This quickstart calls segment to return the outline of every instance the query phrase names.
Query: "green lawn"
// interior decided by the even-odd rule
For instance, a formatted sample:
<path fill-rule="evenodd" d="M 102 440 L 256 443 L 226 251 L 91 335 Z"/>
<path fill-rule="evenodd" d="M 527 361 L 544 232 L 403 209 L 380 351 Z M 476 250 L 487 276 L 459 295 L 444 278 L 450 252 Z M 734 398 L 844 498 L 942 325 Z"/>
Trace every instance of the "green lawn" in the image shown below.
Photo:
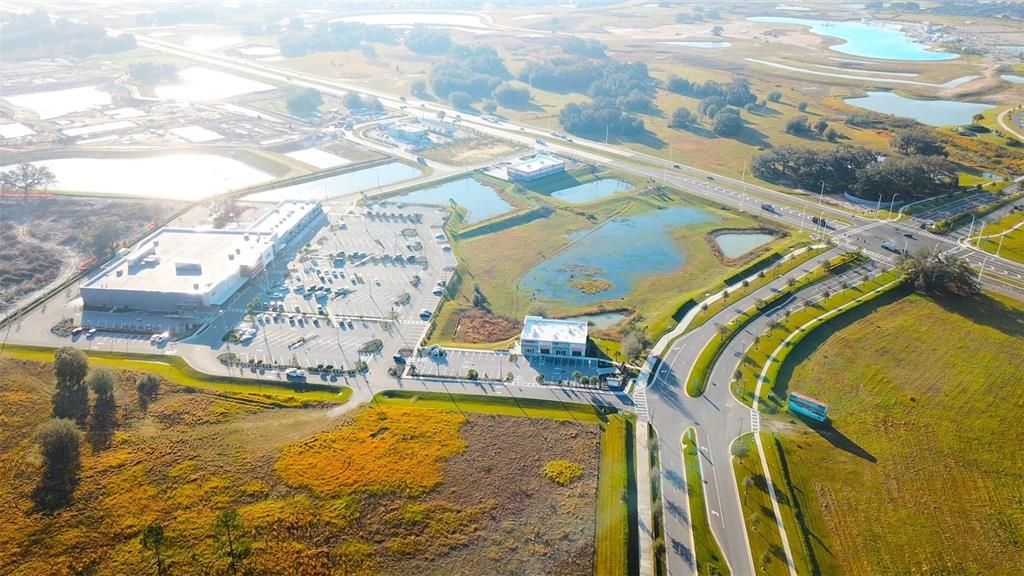
<path fill-rule="evenodd" d="M 746 404 L 752 404 L 758 379 L 768 359 L 791 334 L 795 334 L 778 354 L 766 373 L 759 400 L 759 411 L 773 413 L 780 411 L 787 391 L 782 380 L 776 378 L 780 367 L 794 346 L 819 326 L 839 314 L 901 286 L 902 271 L 894 269 L 832 295 L 828 298 L 798 309 L 786 317 L 767 332 L 757 338 L 740 363 L 738 378 L 734 379 L 732 386 L 733 394 Z"/>
<path fill-rule="evenodd" d="M 691 427 L 682 438 L 684 457 L 684 462 L 694 542 L 696 563 L 699 576 L 712 575 L 728 576 L 730 571 L 711 529 L 706 506 L 699 458 L 701 457 L 697 448 L 695 430 Z"/>
<path fill-rule="evenodd" d="M 304 385 L 273 380 L 258 380 L 254 378 L 236 378 L 206 375 L 193 369 L 179 357 L 158 355 L 127 355 L 94 350 L 83 350 L 89 357 L 90 365 L 107 366 L 114 369 L 151 373 L 182 386 L 198 389 L 236 398 L 283 407 L 294 407 L 325 403 L 345 403 L 352 394 L 351 388 L 343 386 L 319 386 L 315 384 Z M 4 350 L 5 355 L 24 360 L 53 362 L 54 349 L 30 347 L 8 346 Z"/>
<path fill-rule="evenodd" d="M 1024 562 L 1024 461 L 1017 452 L 1024 443 L 1024 403 L 1019 386 L 1024 369 L 1024 303 L 988 294 L 968 300 L 936 300 L 914 295 L 879 306 L 869 306 L 838 319 L 815 331 L 798 346 L 778 377 L 789 389 L 803 392 L 830 403 L 831 429 L 811 429 L 795 421 L 778 437 L 789 472 L 787 479 L 804 519 L 786 526 L 792 543 L 809 542 L 811 554 L 797 564 L 817 566 L 821 574 L 1019 574 Z"/>
<path fill-rule="evenodd" d="M 383 405 L 411 406 L 439 410 L 555 419 L 560 420 L 574 420 L 594 423 L 607 421 L 609 412 L 600 410 L 595 406 L 588 404 L 566 403 L 526 398 L 504 397 L 490 397 L 466 394 L 450 394 L 442 392 L 420 392 L 397 390 L 392 390 L 375 394 L 373 402 Z"/>
<path fill-rule="evenodd" d="M 768 485 L 753 436 L 749 435 L 736 440 L 736 444 L 744 449 L 742 457 L 733 457 L 732 466 L 736 473 L 736 485 L 743 511 L 743 518 L 746 524 L 746 535 L 751 544 L 751 557 L 760 573 L 772 576 L 788 576 L 790 571 L 785 563 L 785 554 L 768 491 Z M 786 482 L 787 476 L 773 434 L 761 432 L 761 440 L 775 486 L 775 493 L 794 555 L 798 574 L 832 574 L 815 570 L 808 562 L 810 555 L 806 551 L 808 544 L 787 527 L 795 526 L 802 517 L 799 503 L 794 497 L 792 486 Z"/>
<path fill-rule="evenodd" d="M 1024 263 L 1024 212 L 1012 212 L 1011 214 L 1003 218 L 993 225 L 987 225 L 984 232 L 986 236 L 1002 233 L 1014 229 L 1001 236 L 990 237 L 980 240 L 978 247 L 987 252 L 994 254 L 998 253 L 1002 257 L 1020 263 Z"/>
<path fill-rule="evenodd" d="M 595 574 L 599 576 L 615 576 L 631 573 L 631 564 L 635 564 L 637 551 L 635 469 L 633 449 L 635 419 L 630 415 L 610 417 L 603 427 L 599 476 Z"/>

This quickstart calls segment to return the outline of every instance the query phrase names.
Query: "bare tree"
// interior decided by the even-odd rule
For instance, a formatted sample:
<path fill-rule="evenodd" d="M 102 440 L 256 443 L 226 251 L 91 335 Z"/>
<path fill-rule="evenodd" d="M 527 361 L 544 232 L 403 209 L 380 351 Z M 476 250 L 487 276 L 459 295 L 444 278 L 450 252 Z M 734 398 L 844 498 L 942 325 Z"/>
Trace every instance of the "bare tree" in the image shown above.
<path fill-rule="evenodd" d="M 57 181 L 55 174 L 46 166 L 42 166 L 29 163 L 20 163 L 13 168 L 0 173 L 0 184 L 4 188 L 19 190 L 26 197 L 33 191 L 40 188 L 44 189 Z"/>

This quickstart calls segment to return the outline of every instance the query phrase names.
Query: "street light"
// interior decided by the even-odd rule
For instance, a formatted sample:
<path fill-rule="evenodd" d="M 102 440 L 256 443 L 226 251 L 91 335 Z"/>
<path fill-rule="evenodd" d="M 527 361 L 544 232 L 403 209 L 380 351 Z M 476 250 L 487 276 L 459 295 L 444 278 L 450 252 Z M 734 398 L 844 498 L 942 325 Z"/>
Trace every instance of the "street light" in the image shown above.
<path fill-rule="evenodd" d="M 892 212 L 894 208 L 894 205 L 896 197 L 901 195 L 900 193 L 895 193 L 891 198 L 889 214 L 890 212 L 890 219 L 892 216 Z"/>

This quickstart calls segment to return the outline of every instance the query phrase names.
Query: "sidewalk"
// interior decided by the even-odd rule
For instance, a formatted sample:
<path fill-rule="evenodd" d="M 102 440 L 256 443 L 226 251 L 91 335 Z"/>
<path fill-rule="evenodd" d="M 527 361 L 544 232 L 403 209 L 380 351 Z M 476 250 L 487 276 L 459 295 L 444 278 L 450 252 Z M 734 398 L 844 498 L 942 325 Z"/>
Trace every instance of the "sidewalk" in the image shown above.
<path fill-rule="evenodd" d="M 653 530 L 654 526 L 651 504 L 651 490 L 649 448 L 649 425 L 646 418 L 638 418 L 635 427 L 635 449 L 634 454 L 636 477 L 637 510 L 639 529 L 639 576 L 654 576 Z"/>

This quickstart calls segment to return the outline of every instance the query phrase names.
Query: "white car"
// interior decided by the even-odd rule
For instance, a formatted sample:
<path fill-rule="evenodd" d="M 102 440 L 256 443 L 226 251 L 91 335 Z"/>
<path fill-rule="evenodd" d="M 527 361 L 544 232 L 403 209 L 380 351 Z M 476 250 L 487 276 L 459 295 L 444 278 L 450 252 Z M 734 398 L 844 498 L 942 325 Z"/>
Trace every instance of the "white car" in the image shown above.
<path fill-rule="evenodd" d="M 97 329 L 95 328 L 90 328 L 86 334 L 87 339 L 88 338 L 93 338 L 97 333 Z"/>

